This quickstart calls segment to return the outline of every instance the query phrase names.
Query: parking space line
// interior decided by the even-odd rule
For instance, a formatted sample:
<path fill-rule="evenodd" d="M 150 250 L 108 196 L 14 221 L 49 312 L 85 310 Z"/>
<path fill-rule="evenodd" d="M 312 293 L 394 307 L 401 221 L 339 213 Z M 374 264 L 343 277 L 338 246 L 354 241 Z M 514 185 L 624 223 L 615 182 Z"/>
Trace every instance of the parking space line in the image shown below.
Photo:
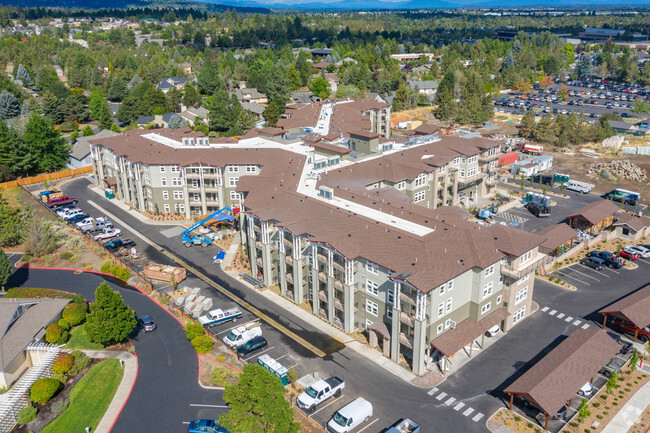
<path fill-rule="evenodd" d="M 557 312 L 557 310 L 553 310 L 547 314 L 550 314 L 548 315 L 554 316 Z"/>
<path fill-rule="evenodd" d="M 560 313 L 556 316 L 558 319 L 562 319 L 565 315 L 564 313 Z"/>
<path fill-rule="evenodd" d="M 573 319 L 573 317 L 569 316 L 564 320 L 567 322 L 571 322 Z"/>
<path fill-rule="evenodd" d="M 201 404 L 189 404 L 189 406 L 194 407 L 202 407 L 221 408 L 228 408 L 228 406 L 223 405 L 219 405 Z"/>
<path fill-rule="evenodd" d="M 356 433 L 360 433 L 366 429 L 379 420 L 378 418 L 377 418 L 372 421 L 372 422 L 368 424 L 363 428 Z"/>
<path fill-rule="evenodd" d="M 220 333 L 214 334 L 212 335 L 220 335 L 224 333 L 228 332 L 242 325 L 236 325 L 232 327 L 225 330 L 218 332 Z"/>
<path fill-rule="evenodd" d="M 463 415 L 467 417 L 469 415 L 473 412 L 474 412 L 474 409 L 470 407 L 471 408 L 469 408 L 463 412 Z"/>
<path fill-rule="evenodd" d="M 284 355 L 283 355 L 277 358 L 274 359 L 277 361 L 278 361 L 283 358 L 287 356 L 286 354 Z"/>
<path fill-rule="evenodd" d="M 573 322 L 573 325 L 576 326 L 580 325 L 580 323 L 583 323 L 579 320 L 575 320 L 577 321 Z"/>
<path fill-rule="evenodd" d="M 449 406 L 455 402 L 457 400 L 453 397 L 451 397 L 444 403 L 448 406 Z"/>
<path fill-rule="evenodd" d="M 438 389 L 439 388 L 435 387 L 433 388 L 429 391 L 428 392 L 427 394 L 431 396 L 431 395 L 435 394 L 438 390 Z"/>
<path fill-rule="evenodd" d="M 446 397 L 447 395 L 447 393 L 443 392 L 437 396 L 436 399 L 439 401 Z"/>
<path fill-rule="evenodd" d="M 610 268 L 605 268 L 608 270 L 617 274 L 619 274 L 621 273 L 615 270 Z"/>
<path fill-rule="evenodd" d="M 581 282 L 581 283 L 586 285 L 589 286 L 590 284 L 584 281 L 580 280 L 580 279 L 567 274 L 563 272 L 559 272 L 560 275 L 566 278 L 568 278 Z"/>
<path fill-rule="evenodd" d="M 460 411 L 460 409 L 462 409 L 465 405 L 464 403 L 460 402 L 454 407 L 455 412 L 456 411 Z"/>
<path fill-rule="evenodd" d="M 597 281 L 601 281 L 599 279 L 584 273 L 575 269 L 572 270 L 579 274 L 580 274 L 588 278 L 590 278 Z M 586 269 L 591 269 L 584 265 L 579 265 L 582 267 Z"/>
<path fill-rule="evenodd" d="M 315 411 L 310 415 L 309 416 L 310 418 L 314 416 L 317 413 L 334 403 L 340 400 L 338 399 L 334 400 L 333 400 L 325 405 L 321 407 Z"/>
<path fill-rule="evenodd" d="M 481 413 L 479 413 L 473 417 L 472 420 L 472 421 L 477 422 L 482 418 L 483 418 L 484 415 Z"/>
<path fill-rule="evenodd" d="M 273 346 L 272 346 L 261 352 L 257 353 L 254 355 L 248 358 L 244 359 L 245 363 L 246 362 L 251 359 L 262 354 L 271 350 L 275 347 Z"/>
<path fill-rule="evenodd" d="M 550 307 L 546 306 L 542 308 L 541 311 L 544 312 L 548 311 L 550 309 L 548 308 Z"/>

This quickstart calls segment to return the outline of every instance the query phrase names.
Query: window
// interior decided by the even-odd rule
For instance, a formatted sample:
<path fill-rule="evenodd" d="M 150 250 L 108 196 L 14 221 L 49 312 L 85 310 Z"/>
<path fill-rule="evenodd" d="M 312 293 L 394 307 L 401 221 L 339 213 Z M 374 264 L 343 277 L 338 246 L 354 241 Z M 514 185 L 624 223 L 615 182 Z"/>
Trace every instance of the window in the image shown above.
<path fill-rule="evenodd" d="M 151 201 L 148 202 L 148 207 L 150 211 L 154 211 L 154 203 Z"/>
<path fill-rule="evenodd" d="M 497 306 L 501 305 L 502 301 L 502 297 L 500 294 L 496 299 L 495 305 Z"/>
<path fill-rule="evenodd" d="M 166 177 L 162 177 L 160 178 L 161 186 L 167 186 L 167 179 Z"/>
<path fill-rule="evenodd" d="M 151 179 L 149 175 L 144 175 L 144 180 L 145 184 L 150 185 L 151 185 Z M 163 178 L 161 178 L 161 183 L 162 181 Z M 165 181 L 166 183 L 166 178 Z"/>
<path fill-rule="evenodd" d="M 168 200 L 169 198 L 169 191 L 165 190 L 162 191 L 162 196 L 164 200 Z"/>
<path fill-rule="evenodd" d="M 463 177 L 464 179 L 465 175 L 465 171 L 466 170 L 462 169 L 460 171 L 460 177 Z"/>
<path fill-rule="evenodd" d="M 370 299 L 366 299 L 366 311 L 370 314 L 375 315 L 373 316 L 378 316 L 378 304 L 369 300 Z"/>
<path fill-rule="evenodd" d="M 416 188 L 424 186 L 426 183 L 427 176 L 426 173 L 421 173 L 415 180 L 415 186 Z"/>
<path fill-rule="evenodd" d="M 477 171 L 477 168 L 475 167 L 471 168 L 469 168 L 467 172 L 467 176 L 470 177 L 475 175 Z"/>
<path fill-rule="evenodd" d="M 489 302 L 487 303 L 481 307 L 481 315 L 485 314 L 487 312 L 491 309 L 491 302 Z"/>
<path fill-rule="evenodd" d="M 493 274 L 495 270 L 495 265 L 492 265 L 487 268 L 486 268 L 484 272 L 484 276 L 487 277 Z"/>
<path fill-rule="evenodd" d="M 388 319 L 392 319 L 392 309 L 388 308 L 386 311 L 386 315 Z"/>
<path fill-rule="evenodd" d="M 518 279 L 517 284 L 521 284 L 528 280 L 530 276 L 530 274 L 527 274 L 519 280 Z"/>
<path fill-rule="evenodd" d="M 254 165 L 246 165 L 246 172 L 250 172 L 248 173 L 255 172 L 256 170 L 256 166 Z"/>
<path fill-rule="evenodd" d="M 371 294 L 375 296 L 379 295 L 378 294 L 378 285 L 376 282 L 368 280 L 366 280 L 366 291 Z"/>
<path fill-rule="evenodd" d="M 228 168 L 228 172 L 233 173 L 238 173 L 239 171 L 239 167 L 236 165 L 229 165 Z"/>
<path fill-rule="evenodd" d="M 525 311 L 526 307 L 525 306 L 523 307 L 517 311 L 515 313 L 513 317 L 513 324 L 517 323 L 520 320 L 525 316 Z"/>
<path fill-rule="evenodd" d="M 442 295 L 445 293 L 446 289 L 446 284 L 443 284 L 440 288 L 439 294 Z"/>
<path fill-rule="evenodd" d="M 175 173 L 179 172 L 180 170 L 179 166 L 170 166 L 170 172 Z"/>
<path fill-rule="evenodd" d="M 371 274 L 375 275 L 379 275 L 379 267 L 377 264 L 367 261 L 366 264 L 366 271 Z"/>
<path fill-rule="evenodd" d="M 414 203 L 420 202 L 425 200 L 426 192 L 427 191 L 422 191 L 415 193 L 413 197 L 414 197 L 413 200 Z"/>
<path fill-rule="evenodd" d="M 515 305 L 518 304 L 527 298 L 528 290 L 528 286 L 526 286 L 526 287 L 516 292 L 515 297 Z"/>
<path fill-rule="evenodd" d="M 493 291 L 493 282 L 490 282 L 483 286 L 483 299 L 484 299 L 492 295 Z"/>
<path fill-rule="evenodd" d="M 437 334 L 440 334 L 443 330 L 443 324 L 440 324 L 438 325 L 436 330 Z"/>
<path fill-rule="evenodd" d="M 445 323 L 445 329 L 454 328 L 455 328 L 456 324 L 456 322 L 450 319 L 447 319 Z"/>
<path fill-rule="evenodd" d="M 193 201 L 198 202 L 200 201 L 200 194 L 198 193 L 193 193 Z"/>
<path fill-rule="evenodd" d="M 630 231 L 629 232 L 629 228 L 623 228 L 622 230 L 622 234 L 625 235 L 629 235 Z"/>
<path fill-rule="evenodd" d="M 150 198 L 152 198 L 152 190 L 149 188 L 147 188 L 147 196 Z"/>
<path fill-rule="evenodd" d="M 392 288 L 388 288 L 387 291 L 387 303 L 391 305 L 394 305 L 394 289 Z"/>
<path fill-rule="evenodd" d="M 442 303 L 439 304 L 438 313 L 438 317 L 442 317 L 444 314 L 444 309 L 445 305 L 443 301 Z"/>
<path fill-rule="evenodd" d="M 230 191 L 230 199 L 233 200 L 240 200 L 240 194 L 234 191 Z"/>
<path fill-rule="evenodd" d="M 371 320 L 366 319 L 366 328 L 369 328 L 373 323 L 373 321 Z"/>
<path fill-rule="evenodd" d="M 446 313 L 448 313 L 452 311 L 453 298 L 449 298 L 446 302 Z"/>
<path fill-rule="evenodd" d="M 523 264 L 531 260 L 532 258 L 533 250 L 529 251 L 523 255 L 521 257 L 520 264 Z"/>
<path fill-rule="evenodd" d="M 453 164 L 455 164 L 456 165 L 460 163 L 460 157 L 456 157 L 455 159 L 454 157 Z"/>
<path fill-rule="evenodd" d="M 441 173 L 445 173 L 446 167 L 446 165 L 442 165 L 444 166 L 440 166 L 438 170 L 439 172 L 439 173 L 443 174 Z"/>
<path fill-rule="evenodd" d="M 173 194 L 174 200 L 182 200 L 183 198 L 183 191 L 173 191 Z"/>
<path fill-rule="evenodd" d="M 185 213 L 185 208 L 184 204 L 175 204 L 175 212 L 178 213 Z"/>
<path fill-rule="evenodd" d="M 196 188 L 199 187 L 199 183 L 198 179 L 193 179 L 191 180 L 192 186 L 192 187 Z"/>
<path fill-rule="evenodd" d="M 160 169 L 160 173 L 164 173 L 165 171 L 165 166 L 162 166 L 161 164 Z"/>
<path fill-rule="evenodd" d="M 172 180 L 172 186 L 181 186 L 183 185 L 182 178 L 178 177 L 173 177 Z"/>
<path fill-rule="evenodd" d="M 239 177 L 232 177 L 230 178 L 229 179 L 229 186 L 232 187 L 236 187 L 238 183 Z"/>
<path fill-rule="evenodd" d="M 170 205 L 168 204 L 164 204 L 164 213 L 170 213 Z"/>
<path fill-rule="evenodd" d="M 450 291 L 453 289 L 453 285 L 454 281 L 452 280 L 450 280 L 447 284 L 447 290 Z"/>
<path fill-rule="evenodd" d="M 406 185 L 406 183 L 405 181 L 401 181 L 395 184 L 396 189 L 401 190 L 405 189 Z"/>

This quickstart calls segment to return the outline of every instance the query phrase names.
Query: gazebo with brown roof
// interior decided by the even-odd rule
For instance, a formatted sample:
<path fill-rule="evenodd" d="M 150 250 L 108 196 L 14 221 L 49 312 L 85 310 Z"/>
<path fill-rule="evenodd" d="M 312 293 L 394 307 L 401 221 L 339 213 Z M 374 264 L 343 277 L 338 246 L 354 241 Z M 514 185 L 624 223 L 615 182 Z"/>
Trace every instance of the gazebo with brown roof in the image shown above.
<path fill-rule="evenodd" d="M 601 199 L 585 206 L 576 213 L 567 217 L 569 221 L 569 225 L 574 228 L 588 231 L 592 234 L 603 229 L 604 228 L 612 225 L 617 211 L 620 211 L 619 207 L 610 201 Z"/>
<path fill-rule="evenodd" d="M 540 246 L 539 251 L 549 255 L 556 256 L 560 254 L 560 248 L 564 247 L 571 248 L 574 240 L 577 236 L 577 232 L 567 224 L 561 223 L 546 227 L 535 234 L 547 238 Z"/>
<path fill-rule="evenodd" d="M 549 416 L 557 413 L 565 404 L 570 405 L 572 399 L 579 389 L 587 382 L 592 382 L 595 374 L 618 353 L 620 347 L 612 337 L 602 330 L 594 328 L 578 329 L 508 387 L 504 392 L 510 395 L 510 410 L 512 410 L 513 398 L 517 395 L 539 408 L 545 414 L 546 418 L 544 429 L 547 429 Z"/>
<path fill-rule="evenodd" d="M 636 342 L 639 330 L 650 325 L 650 284 L 647 284 L 637 291 L 632 293 L 598 312 L 604 316 L 603 321 L 603 329 L 605 328 L 608 315 L 613 315 L 623 319 L 633 324 L 636 329 L 634 336 L 634 341 Z"/>

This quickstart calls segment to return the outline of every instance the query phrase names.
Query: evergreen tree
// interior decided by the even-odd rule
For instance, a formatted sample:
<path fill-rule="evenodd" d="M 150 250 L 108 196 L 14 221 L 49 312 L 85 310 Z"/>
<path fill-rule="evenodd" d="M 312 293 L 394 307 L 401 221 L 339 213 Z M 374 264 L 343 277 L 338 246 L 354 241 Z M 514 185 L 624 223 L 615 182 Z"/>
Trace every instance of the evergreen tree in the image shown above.
<path fill-rule="evenodd" d="M 64 114 L 61 108 L 62 103 L 52 92 L 46 91 L 42 98 L 41 103 L 42 110 L 43 114 L 52 120 L 56 124 L 61 124 L 64 120 Z"/>
<path fill-rule="evenodd" d="M 12 268 L 11 263 L 7 255 L 4 250 L 0 249 L 0 286 L 3 290 L 12 272 Z"/>
<path fill-rule="evenodd" d="M 5 119 L 9 119 L 15 117 L 19 115 L 21 111 L 20 103 L 17 98 L 6 90 L 3 90 L 0 94 L 0 118 Z"/>
<path fill-rule="evenodd" d="M 285 109 L 285 105 L 283 101 L 276 100 L 270 102 L 263 112 L 263 116 L 266 121 L 268 126 L 275 127 L 282 114 L 283 114 Z"/>
<path fill-rule="evenodd" d="M 140 115 L 140 102 L 136 96 L 132 94 L 128 95 L 120 105 L 116 115 L 117 119 L 121 121 L 121 122 L 130 123 L 136 120 Z"/>
<path fill-rule="evenodd" d="M 101 130 L 106 129 L 110 129 L 114 126 L 112 114 L 111 113 L 107 102 L 105 100 L 100 106 L 99 104 L 98 113 L 99 129 Z"/>
<path fill-rule="evenodd" d="M 132 89 L 139 84 L 143 82 L 142 78 L 136 73 L 127 85 L 129 89 Z"/>
<path fill-rule="evenodd" d="M 188 107 L 200 107 L 201 97 L 197 90 L 194 86 L 187 84 L 184 89 L 183 100 L 183 104 Z"/>
<path fill-rule="evenodd" d="M 134 311 L 126 305 L 120 293 L 111 289 L 107 283 L 103 282 L 97 288 L 95 294 L 95 302 L 90 304 L 90 312 L 87 317 L 85 327 L 86 334 L 92 342 L 98 343 L 106 346 L 124 341 L 133 330 L 137 324 Z"/>
<path fill-rule="evenodd" d="M 61 106 L 60 109 L 63 114 L 64 118 L 64 122 L 81 122 L 87 119 L 89 114 L 85 106 L 78 98 L 73 95 L 69 95 L 66 99 Z"/>
<path fill-rule="evenodd" d="M 590 76 L 591 72 L 591 62 L 588 56 L 584 55 L 583 56 L 579 61 L 577 66 L 576 67 L 576 72 L 579 78 L 586 78 Z"/>
<path fill-rule="evenodd" d="M 216 66 L 213 62 L 205 62 L 197 74 L 197 80 L 198 92 L 203 95 L 213 95 L 219 90 L 225 90 L 225 86 Z"/>
<path fill-rule="evenodd" d="M 117 77 L 112 80 L 107 96 L 108 100 L 115 102 L 120 102 L 124 100 L 129 94 L 129 90 L 127 86 L 121 78 Z"/>
<path fill-rule="evenodd" d="M 39 172 L 48 172 L 58 170 L 64 167 L 68 161 L 68 154 L 69 146 L 54 128 L 54 124 L 46 117 L 44 117 L 37 113 L 33 113 L 30 118 L 26 126 L 23 138 L 31 154 L 37 158 Z"/>
<path fill-rule="evenodd" d="M 167 110 L 174 112 L 179 112 L 181 108 L 181 100 L 183 96 L 181 91 L 174 87 L 168 91 L 166 95 L 167 103 Z"/>
<path fill-rule="evenodd" d="M 69 92 L 65 85 L 60 81 L 53 67 L 44 67 L 37 73 L 36 87 L 38 94 L 44 94 L 48 91 L 55 95 L 57 98 L 62 99 L 66 98 Z"/>
<path fill-rule="evenodd" d="M 32 153 L 31 152 L 29 146 L 15 129 L 9 129 L 9 142 L 12 150 L 11 161 L 11 167 L 14 173 L 25 176 L 26 175 L 32 174 L 37 171 L 38 163 L 38 156 Z"/>
<path fill-rule="evenodd" d="M 526 114 L 522 117 L 519 131 L 519 135 L 524 138 L 528 139 L 532 137 L 535 126 L 535 116 L 534 111 L 530 110 L 525 113 Z"/>
<path fill-rule="evenodd" d="M 0 118 L 0 166 L 10 167 L 12 162 L 13 149 L 12 144 L 9 137 L 9 129 L 5 120 Z"/>
<path fill-rule="evenodd" d="M 217 92 L 209 101 L 206 106 L 210 112 L 209 121 L 210 130 L 220 132 L 224 132 L 228 131 L 235 126 L 239 119 L 239 116 L 242 110 L 241 105 L 235 94 L 229 96 L 226 90 L 222 89 Z"/>
<path fill-rule="evenodd" d="M 170 118 L 168 122 L 168 127 L 171 129 L 178 129 L 184 126 L 184 122 L 179 115 L 175 114 L 170 117 Z"/>
<path fill-rule="evenodd" d="M 11 208 L 0 193 L 0 246 L 14 246 L 20 243 L 23 224 L 19 211 Z"/>
<path fill-rule="evenodd" d="M 102 105 L 106 103 L 106 100 L 103 92 L 99 89 L 95 87 L 92 92 L 88 102 L 88 106 L 90 110 L 90 118 L 94 120 L 98 120 L 100 111 Z"/>
<path fill-rule="evenodd" d="M 28 86 L 32 84 L 31 76 L 30 75 L 26 68 L 21 64 L 19 64 L 16 75 L 16 78 L 22 80 L 24 85 L 24 86 Z"/>

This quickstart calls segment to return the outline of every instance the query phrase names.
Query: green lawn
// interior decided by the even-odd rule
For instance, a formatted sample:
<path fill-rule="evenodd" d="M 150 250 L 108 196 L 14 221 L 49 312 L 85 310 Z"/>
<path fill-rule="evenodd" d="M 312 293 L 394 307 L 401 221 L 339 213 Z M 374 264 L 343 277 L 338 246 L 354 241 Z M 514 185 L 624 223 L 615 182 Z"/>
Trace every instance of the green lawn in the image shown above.
<path fill-rule="evenodd" d="M 70 333 L 70 339 L 66 347 L 70 349 L 80 349 L 97 350 L 101 350 L 105 348 L 100 344 L 91 342 L 88 338 L 84 330 L 83 324 L 72 329 Z"/>
<path fill-rule="evenodd" d="M 108 359 L 92 367 L 79 382 L 75 385 L 70 394 L 70 404 L 66 411 L 45 428 L 41 433 L 60 433 L 85 432 L 85 427 L 90 427 L 93 433 L 101 420 L 111 401 L 121 381 L 123 374 L 123 370 L 118 359 Z"/>

